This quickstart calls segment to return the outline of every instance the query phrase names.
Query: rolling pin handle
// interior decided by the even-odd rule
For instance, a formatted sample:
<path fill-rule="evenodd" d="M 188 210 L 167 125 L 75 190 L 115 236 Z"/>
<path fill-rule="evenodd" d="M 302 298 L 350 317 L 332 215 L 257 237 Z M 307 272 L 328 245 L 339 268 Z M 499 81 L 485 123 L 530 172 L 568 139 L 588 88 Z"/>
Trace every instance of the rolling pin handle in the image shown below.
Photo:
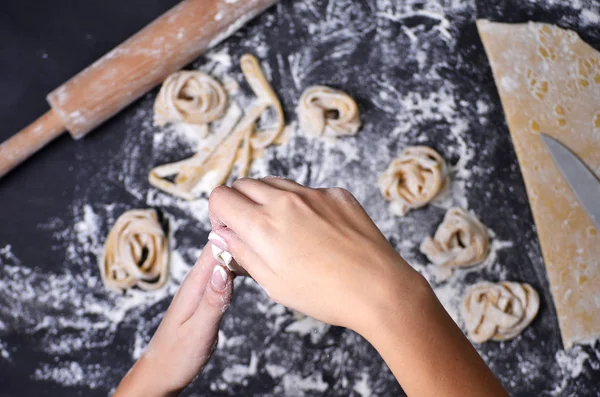
<path fill-rule="evenodd" d="M 0 179 L 14 168 L 46 145 L 51 141 L 66 131 L 63 120 L 52 110 L 48 112 L 7 140 L 0 145 Z"/>

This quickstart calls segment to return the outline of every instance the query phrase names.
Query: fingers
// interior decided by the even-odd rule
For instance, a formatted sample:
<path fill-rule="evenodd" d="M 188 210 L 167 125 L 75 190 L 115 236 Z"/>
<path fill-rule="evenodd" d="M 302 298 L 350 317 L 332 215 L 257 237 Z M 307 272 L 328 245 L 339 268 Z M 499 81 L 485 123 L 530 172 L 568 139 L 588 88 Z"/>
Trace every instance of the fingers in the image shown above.
<path fill-rule="evenodd" d="M 247 178 L 241 178 L 232 183 L 232 188 L 236 190 L 255 202 L 262 205 L 266 204 L 273 195 L 280 191 L 280 190 L 260 180 Z"/>
<path fill-rule="evenodd" d="M 191 328 L 190 332 L 193 332 L 197 340 L 213 341 L 216 337 L 221 319 L 223 315 L 230 305 L 233 291 L 233 278 L 231 274 L 220 265 L 215 265 L 212 271 L 210 279 L 207 283 L 205 292 L 196 310 L 192 316 L 183 326 Z"/>
<path fill-rule="evenodd" d="M 293 192 L 300 193 L 310 188 L 306 187 L 291 180 L 279 177 L 272 176 L 268 176 L 261 179 L 262 182 L 273 187 L 281 190 L 285 190 Z"/>
<path fill-rule="evenodd" d="M 212 232 L 222 239 L 222 242 L 217 239 L 211 241 L 220 248 L 230 253 L 233 257 L 238 265 L 244 268 L 250 275 L 255 280 L 261 285 L 268 284 L 274 273 L 255 251 L 247 244 L 239 238 L 235 232 L 227 228 L 222 228 Z"/>
<path fill-rule="evenodd" d="M 182 324 L 191 317 L 196 310 L 205 292 L 206 286 L 208 281 L 211 276 L 213 267 L 217 263 L 212 256 L 209 242 L 203 250 L 199 258 L 186 277 L 174 297 L 165 316 L 176 322 L 177 325 Z"/>
<path fill-rule="evenodd" d="M 219 186 L 212 191 L 209 198 L 209 209 L 213 230 L 225 225 L 240 234 L 244 238 L 246 234 L 251 233 L 251 228 L 244 226 L 253 224 L 260 216 L 258 205 L 240 192 L 234 189 L 224 186 Z"/>

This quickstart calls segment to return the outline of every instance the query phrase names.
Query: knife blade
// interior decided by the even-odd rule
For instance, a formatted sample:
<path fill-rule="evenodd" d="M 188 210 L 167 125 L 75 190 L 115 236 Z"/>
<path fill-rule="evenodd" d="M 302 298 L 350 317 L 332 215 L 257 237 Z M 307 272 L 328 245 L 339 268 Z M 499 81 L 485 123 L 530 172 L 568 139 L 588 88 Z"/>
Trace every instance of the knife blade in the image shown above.
<path fill-rule="evenodd" d="M 561 173 L 579 201 L 595 225 L 598 230 L 600 230 L 600 182 L 594 173 L 575 154 L 559 141 L 547 134 L 541 133 L 541 138 Z"/>

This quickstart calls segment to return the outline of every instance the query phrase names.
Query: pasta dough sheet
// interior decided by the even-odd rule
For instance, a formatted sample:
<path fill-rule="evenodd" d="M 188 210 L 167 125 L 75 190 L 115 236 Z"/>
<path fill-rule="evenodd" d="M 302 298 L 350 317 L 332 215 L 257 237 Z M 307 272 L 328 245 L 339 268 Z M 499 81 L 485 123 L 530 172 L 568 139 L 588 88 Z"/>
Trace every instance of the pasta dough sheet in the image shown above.
<path fill-rule="evenodd" d="M 570 348 L 576 343 L 591 343 L 600 336 L 600 235 L 562 176 L 540 138 L 539 132 L 544 132 L 556 138 L 570 148 L 598 175 L 600 171 L 600 54 L 580 39 L 576 33 L 543 23 L 508 24 L 479 20 L 477 26 L 492 68 L 496 84 L 524 178 L 538 233 L 565 348 Z"/>

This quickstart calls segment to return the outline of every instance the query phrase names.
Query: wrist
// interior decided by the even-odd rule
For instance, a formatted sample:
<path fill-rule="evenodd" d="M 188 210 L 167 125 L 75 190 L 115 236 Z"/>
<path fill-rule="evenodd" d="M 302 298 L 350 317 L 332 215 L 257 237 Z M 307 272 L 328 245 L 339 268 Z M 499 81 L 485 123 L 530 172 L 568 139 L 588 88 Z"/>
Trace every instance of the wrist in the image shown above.
<path fill-rule="evenodd" d="M 392 335 L 396 337 L 401 336 L 418 318 L 423 316 L 425 309 L 436 303 L 437 299 L 431 287 L 425 278 L 400 258 L 400 263 L 395 265 L 397 270 L 380 282 L 368 305 L 363 320 L 355 330 L 377 348 L 387 336 Z"/>

